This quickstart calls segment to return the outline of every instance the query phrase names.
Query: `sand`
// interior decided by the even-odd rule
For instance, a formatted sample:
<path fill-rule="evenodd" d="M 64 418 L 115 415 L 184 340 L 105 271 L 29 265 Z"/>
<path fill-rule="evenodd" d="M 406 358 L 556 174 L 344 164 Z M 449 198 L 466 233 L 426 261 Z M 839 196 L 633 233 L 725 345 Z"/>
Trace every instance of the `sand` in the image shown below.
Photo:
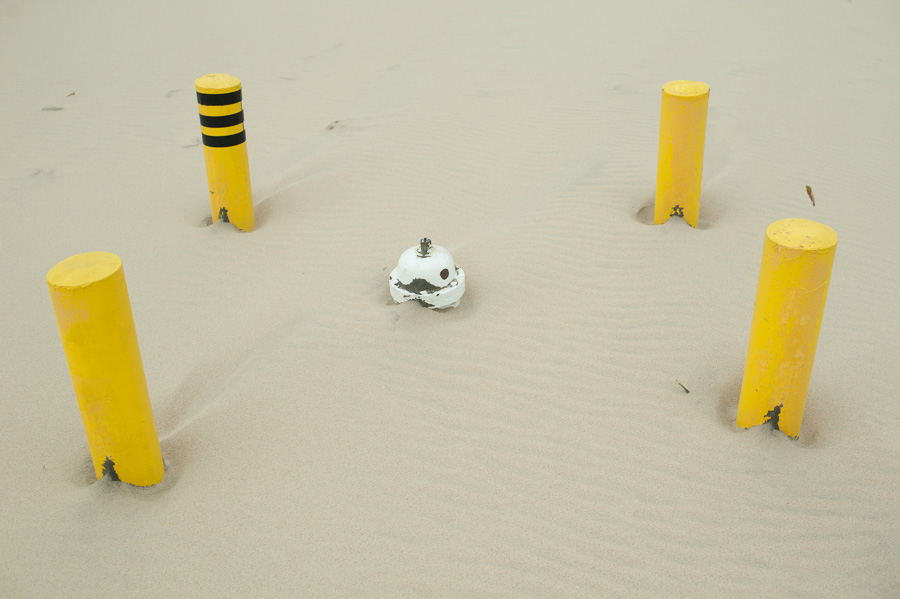
<path fill-rule="evenodd" d="M 0 363 L 0 517 L 0 597 L 900 597 L 900 376 L 898 211 L 900 141 L 900 5 L 893 1 L 615 2 L 175 2 L 130 3 L 0 0 L 0 79 L 5 93 L 0 180 L 4 358 Z M 123 261 L 167 474 L 162 484 L 146 490 L 95 477 L 45 281 L 46 271 L 70 254 L 110 250 Z M 840 238 L 801 434 L 795 441 L 765 425 L 744 431 L 734 425 L 765 227 L 792 216 L 833 226 Z M 212 71 L 241 77 L 258 229 L 244 234 L 225 222 L 208 227 L 209 207 L 193 80 Z M 705 81 L 711 86 L 700 226 L 646 224 L 655 186 L 660 87 L 674 78 Z M 468 277 L 460 307 L 439 312 L 390 299 L 386 280 L 400 254 L 425 235 L 449 250 Z"/>

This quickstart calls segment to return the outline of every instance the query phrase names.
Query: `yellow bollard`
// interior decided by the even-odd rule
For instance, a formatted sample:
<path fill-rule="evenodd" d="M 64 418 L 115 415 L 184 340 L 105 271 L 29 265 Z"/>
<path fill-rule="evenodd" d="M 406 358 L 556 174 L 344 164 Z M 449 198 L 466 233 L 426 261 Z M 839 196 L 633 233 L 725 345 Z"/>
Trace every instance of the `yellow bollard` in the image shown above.
<path fill-rule="evenodd" d="M 47 281 L 97 479 L 108 472 L 113 479 L 140 486 L 150 486 L 163 481 L 164 466 L 148 393 L 121 260 L 116 255 L 106 252 L 91 252 L 73 256 L 60 262 L 47 273 Z"/>
<path fill-rule="evenodd" d="M 252 231 L 255 226 L 242 107 L 241 83 L 238 78 L 223 74 L 208 74 L 194 81 L 197 93 L 213 223 L 221 218 L 244 231 Z"/>
<path fill-rule="evenodd" d="M 709 87 L 706 83 L 680 80 L 667 83 L 663 86 L 662 95 L 654 221 L 656 225 L 666 223 L 671 216 L 680 216 L 693 227 L 698 227 L 699 208 L 709 92 Z"/>
<path fill-rule="evenodd" d="M 799 435 L 838 237 L 835 231 L 828 226 L 804 219 L 784 219 L 772 223 L 767 227 L 736 423 L 740 428 L 748 428 L 774 419 L 780 430 L 795 438 Z"/>

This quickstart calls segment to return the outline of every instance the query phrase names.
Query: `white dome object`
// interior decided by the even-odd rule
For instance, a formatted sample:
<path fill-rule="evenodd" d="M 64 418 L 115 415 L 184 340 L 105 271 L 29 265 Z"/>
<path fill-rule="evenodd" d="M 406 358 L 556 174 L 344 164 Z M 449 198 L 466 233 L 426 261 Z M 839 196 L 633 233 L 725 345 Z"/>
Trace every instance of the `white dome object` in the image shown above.
<path fill-rule="evenodd" d="M 418 246 L 411 247 L 401 254 L 397 267 L 390 273 L 389 288 L 392 298 L 398 303 L 414 300 L 431 309 L 457 307 L 465 289 L 465 272 L 456 265 L 451 254 L 445 248 L 431 244 L 429 239 L 423 238 Z"/>

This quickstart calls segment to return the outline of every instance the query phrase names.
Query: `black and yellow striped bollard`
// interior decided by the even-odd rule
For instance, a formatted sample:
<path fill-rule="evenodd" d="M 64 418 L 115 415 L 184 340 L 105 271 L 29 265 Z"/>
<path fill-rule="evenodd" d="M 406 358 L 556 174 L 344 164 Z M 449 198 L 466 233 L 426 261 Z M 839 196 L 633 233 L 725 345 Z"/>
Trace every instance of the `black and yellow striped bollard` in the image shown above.
<path fill-rule="evenodd" d="M 238 78 L 224 74 L 209 74 L 195 80 L 198 101 L 213 224 L 221 219 L 230 222 L 243 231 L 252 231 L 254 227 L 254 217 L 242 106 L 241 82 Z"/>

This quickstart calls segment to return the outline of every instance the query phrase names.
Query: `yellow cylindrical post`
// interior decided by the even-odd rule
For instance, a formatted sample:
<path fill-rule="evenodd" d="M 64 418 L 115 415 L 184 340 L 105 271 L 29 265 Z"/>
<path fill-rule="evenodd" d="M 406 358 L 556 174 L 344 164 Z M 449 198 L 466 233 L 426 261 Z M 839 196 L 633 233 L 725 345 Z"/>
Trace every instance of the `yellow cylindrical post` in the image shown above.
<path fill-rule="evenodd" d="M 106 252 L 91 252 L 73 256 L 60 262 L 47 273 L 47 281 L 97 479 L 108 473 L 113 479 L 139 486 L 149 486 L 161 482 L 164 476 L 164 466 L 149 397 L 121 260 L 116 255 Z"/>
<path fill-rule="evenodd" d="M 654 224 L 664 224 L 672 216 L 680 216 L 693 227 L 698 227 L 702 173 L 709 93 L 709 85 L 701 82 L 678 80 L 663 85 L 662 94 L 657 176 L 654 217 Z"/>
<path fill-rule="evenodd" d="M 793 438 L 799 435 L 838 237 L 835 231 L 826 225 L 803 219 L 783 219 L 770 224 L 766 233 L 736 423 L 740 428 L 748 428 L 776 418 L 777 427 Z"/>
<path fill-rule="evenodd" d="M 244 231 L 252 231 L 254 227 L 254 217 L 242 106 L 241 82 L 238 78 L 223 74 L 210 74 L 196 79 L 195 84 L 197 94 L 210 198 L 212 221 L 217 222 L 220 218 Z"/>

